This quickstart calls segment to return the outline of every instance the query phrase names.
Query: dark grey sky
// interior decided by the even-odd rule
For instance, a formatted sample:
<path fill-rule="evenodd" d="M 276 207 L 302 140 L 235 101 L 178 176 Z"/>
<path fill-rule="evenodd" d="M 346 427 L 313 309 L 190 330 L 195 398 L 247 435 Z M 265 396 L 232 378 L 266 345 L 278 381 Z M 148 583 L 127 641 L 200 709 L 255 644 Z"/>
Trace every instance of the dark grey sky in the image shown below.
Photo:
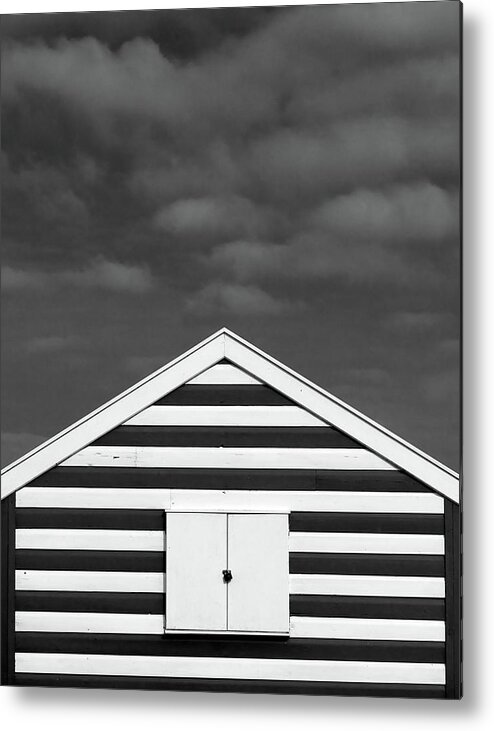
<path fill-rule="evenodd" d="M 429 2 L 264 9 L 191 10 L 15 16 L 2 16 L 2 461 L 5 465 L 223 325 L 230 328 L 453 468 L 458 468 L 459 253 L 459 2 Z"/>

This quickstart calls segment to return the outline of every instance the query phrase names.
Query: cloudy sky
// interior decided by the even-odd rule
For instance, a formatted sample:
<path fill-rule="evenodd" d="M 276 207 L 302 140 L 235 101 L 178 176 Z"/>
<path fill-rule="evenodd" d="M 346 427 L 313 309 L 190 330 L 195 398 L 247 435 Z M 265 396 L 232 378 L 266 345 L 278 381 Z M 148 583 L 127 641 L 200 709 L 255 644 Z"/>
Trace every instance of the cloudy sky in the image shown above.
<path fill-rule="evenodd" d="M 451 467 L 458 468 L 459 274 L 459 3 L 445 1 L 364 5 L 7 16 L 2 17 L 2 463 L 6 464 L 224 325 L 230 328 Z"/>

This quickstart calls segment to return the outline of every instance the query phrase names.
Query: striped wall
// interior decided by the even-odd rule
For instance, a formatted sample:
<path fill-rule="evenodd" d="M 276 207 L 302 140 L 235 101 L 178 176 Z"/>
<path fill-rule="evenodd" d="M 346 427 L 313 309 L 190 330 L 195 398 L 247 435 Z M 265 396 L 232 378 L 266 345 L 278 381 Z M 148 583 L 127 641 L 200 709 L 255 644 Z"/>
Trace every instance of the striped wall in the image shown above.
<path fill-rule="evenodd" d="M 10 530 L 15 531 L 15 618 L 12 629 L 15 654 L 14 678 L 17 684 L 69 685 L 359 695 L 444 697 L 446 693 L 445 556 L 444 499 L 276 392 L 228 363 L 211 368 L 13 495 Z M 290 637 L 287 641 L 254 637 L 172 636 L 164 634 L 166 583 L 166 509 L 289 511 Z"/>

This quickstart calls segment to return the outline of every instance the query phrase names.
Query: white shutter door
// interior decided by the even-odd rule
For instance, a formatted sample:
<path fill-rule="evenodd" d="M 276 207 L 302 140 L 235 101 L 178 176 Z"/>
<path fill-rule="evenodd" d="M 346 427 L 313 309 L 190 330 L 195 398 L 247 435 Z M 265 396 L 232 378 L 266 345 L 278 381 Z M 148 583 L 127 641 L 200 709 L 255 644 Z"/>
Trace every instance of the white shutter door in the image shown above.
<path fill-rule="evenodd" d="M 223 631 L 227 629 L 227 586 L 223 580 L 223 571 L 227 566 L 227 514 L 189 513 L 168 513 L 166 527 L 166 603 L 165 622 L 167 630 L 198 631 Z"/>
<path fill-rule="evenodd" d="M 232 574 L 232 579 L 228 586 L 228 630 L 235 631 L 277 633 L 289 633 L 288 542 L 288 516 L 280 514 L 229 514 L 228 519 L 228 567 Z"/>

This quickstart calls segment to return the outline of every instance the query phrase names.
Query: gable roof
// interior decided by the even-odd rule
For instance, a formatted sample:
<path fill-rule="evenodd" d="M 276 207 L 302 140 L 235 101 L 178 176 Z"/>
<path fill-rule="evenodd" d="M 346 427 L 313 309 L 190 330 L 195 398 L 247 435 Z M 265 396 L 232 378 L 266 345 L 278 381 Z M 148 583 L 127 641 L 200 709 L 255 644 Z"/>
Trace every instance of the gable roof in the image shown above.
<path fill-rule="evenodd" d="M 396 466 L 451 500 L 459 503 L 459 475 L 455 472 L 386 429 L 227 329 L 223 328 L 186 352 L 6 467 L 2 471 L 2 499 L 66 459 L 112 429 L 118 426 L 169 393 L 225 358 L 256 378 L 279 391 L 317 417 L 345 433 Z"/>

